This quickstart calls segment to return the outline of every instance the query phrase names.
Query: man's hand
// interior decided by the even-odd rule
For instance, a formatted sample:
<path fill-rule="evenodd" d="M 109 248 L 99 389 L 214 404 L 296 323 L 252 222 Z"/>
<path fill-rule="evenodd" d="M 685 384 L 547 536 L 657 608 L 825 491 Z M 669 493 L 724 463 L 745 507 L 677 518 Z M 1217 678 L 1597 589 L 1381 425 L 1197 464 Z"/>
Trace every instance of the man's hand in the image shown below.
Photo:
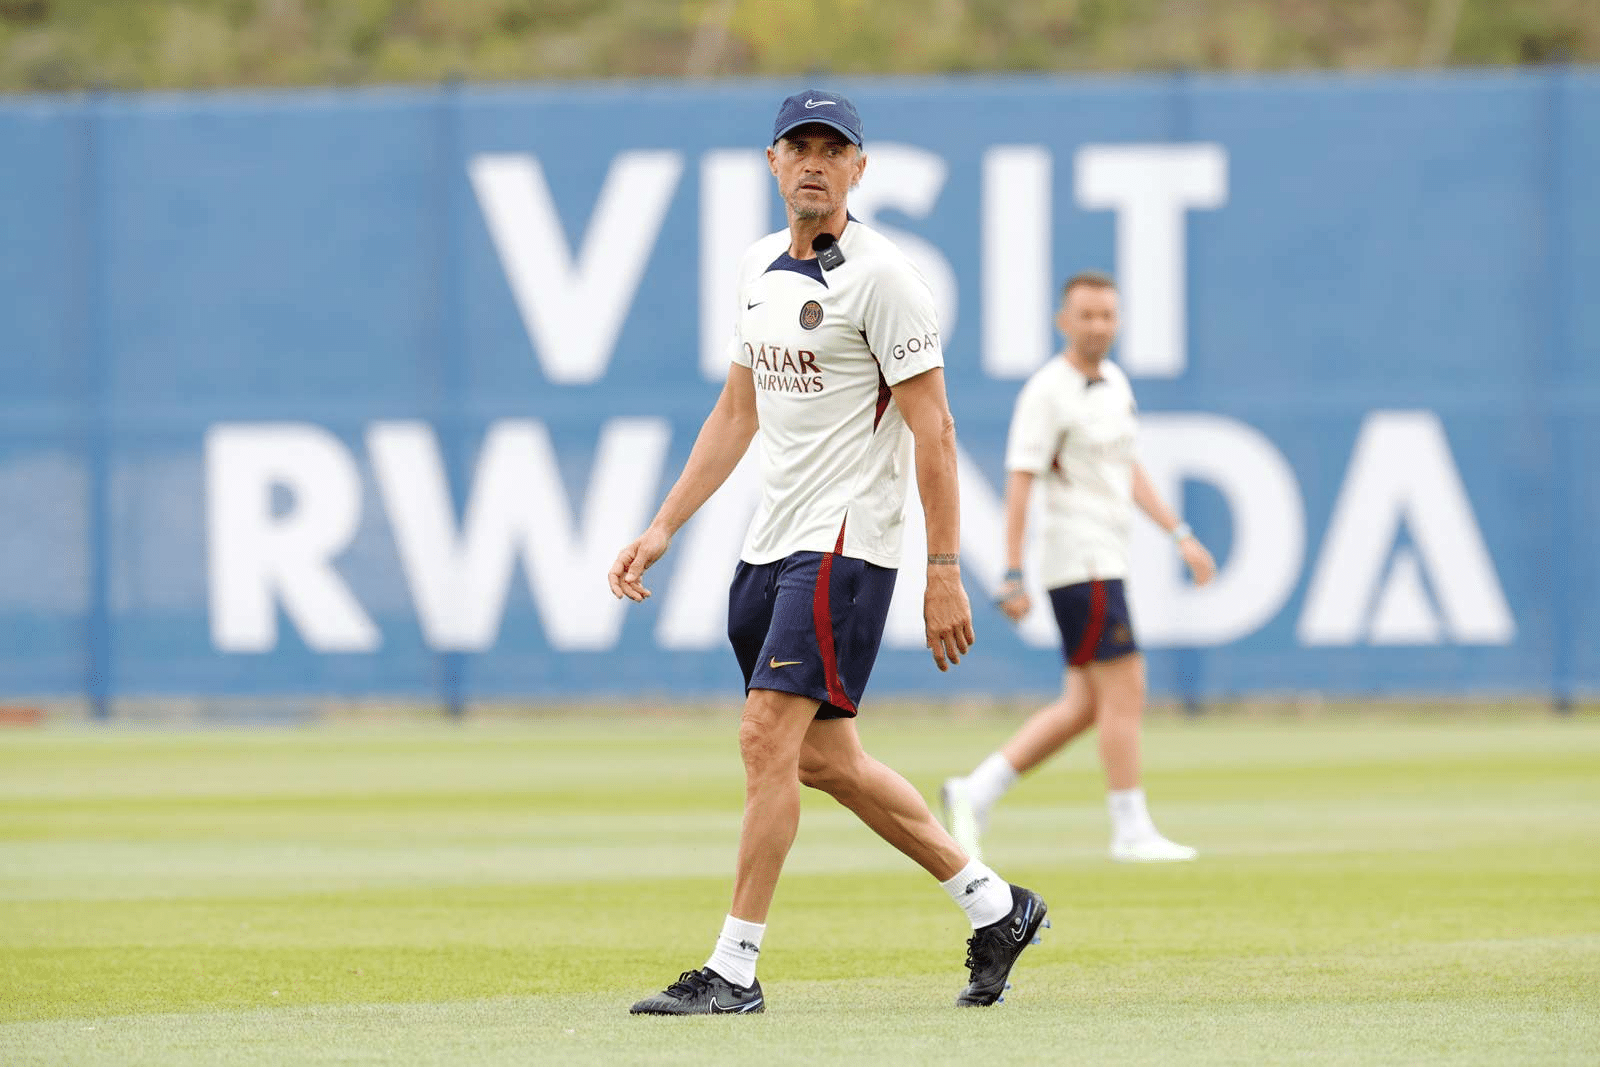
<path fill-rule="evenodd" d="M 642 584 L 642 573 L 663 556 L 670 544 L 671 536 L 653 526 L 644 533 L 622 549 L 608 572 L 608 580 L 612 592 L 619 599 L 625 596 L 636 602 L 641 602 L 652 594 Z"/>
<path fill-rule="evenodd" d="M 1020 622 L 1031 611 L 1031 600 L 1020 579 L 1008 578 L 1001 586 L 995 597 L 995 604 L 1012 623 Z"/>
<path fill-rule="evenodd" d="M 952 565 L 929 565 L 924 605 L 924 613 L 927 644 L 940 671 L 947 671 L 975 642 L 970 605 L 960 579 L 959 567 Z"/>
<path fill-rule="evenodd" d="M 1178 550 L 1193 576 L 1196 585 L 1204 586 L 1215 576 L 1216 566 L 1210 553 L 1198 539 L 1191 535 L 1182 539 L 1178 544 Z"/>

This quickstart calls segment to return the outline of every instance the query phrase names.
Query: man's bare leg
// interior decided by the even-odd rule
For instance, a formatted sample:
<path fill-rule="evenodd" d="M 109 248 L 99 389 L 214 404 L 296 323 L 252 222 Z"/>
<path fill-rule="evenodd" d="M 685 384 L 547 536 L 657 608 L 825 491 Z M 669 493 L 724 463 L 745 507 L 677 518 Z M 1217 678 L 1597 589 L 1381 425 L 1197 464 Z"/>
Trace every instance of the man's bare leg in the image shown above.
<path fill-rule="evenodd" d="M 752 689 L 748 693 L 739 732 L 739 742 L 746 775 L 746 798 L 730 914 L 751 923 L 765 923 L 781 869 L 794 840 L 799 823 L 799 793 L 798 770 L 802 746 L 820 701 L 774 690 Z"/>
<path fill-rule="evenodd" d="M 799 766 L 799 782 L 829 793 L 884 839 L 934 876 L 977 929 L 1000 921 L 1010 915 L 1024 897 L 1018 897 L 1009 884 L 980 861 L 967 855 L 935 819 L 922 796 L 904 777 L 863 751 L 853 719 L 815 720 L 806 735 Z"/>
<path fill-rule="evenodd" d="M 941 791 L 946 820 L 958 842 L 972 855 L 980 854 L 980 836 L 985 832 L 992 807 L 1018 780 L 1021 775 L 1035 768 L 1093 725 L 1096 718 L 1096 700 L 1093 686 L 1084 668 L 1071 667 L 1065 672 L 1061 697 L 1036 711 L 999 750 L 986 758 L 967 776 L 947 779 Z"/>
<path fill-rule="evenodd" d="M 852 719 L 815 720 L 806 734 L 799 765 L 799 783 L 831 794 L 885 840 L 944 883 L 965 867 L 967 856 L 934 817 L 922 796 L 903 776 L 865 753 Z"/>
<path fill-rule="evenodd" d="M 756 977 L 756 967 L 774 889 L 798 829 L 799 809 L 798 762 L 803 739 L 819 705 L 818 700 L 765 689 L 749 690 L 739 731 L 739 743 L 746 774 L 746 799 L 731 907 L 710 957 L 703 968 L 687 972 L 661 992 L 637 1002 L 630 1010 L 634 1014 L 669 1015 L 696 1014 L 747 1014 L 766 1010 L 764 994 Z"/>
<path fill-rule="evenodd" d="M 1137 788 L 1140 778 L 1140 734 L 1145 696 L 1145 674 L 1143 656 L 1135 652 L 1109 660 L 1093 662 L 1082 669 L 1096 696 L 1099 731 L 1099 750 L 1108 790 L 1115 791 Z"/>
<path fill-rule="evenodd" d="M 1108 807 L 1112 822 L 1111 856 L 1119 860 L 1137 862 L 1167 862 L 1193 859 L 1197 853 L 1192 848 L 1171 842 L 1158 832 L 1149 815 L 1144 791 L 1141 787 L 1141 730 L 1146 688 L 1143 656 L 1134 653 L 1114 659 L 1090 664 L 1087 669 L 1097 697 L 1100 754 L 1106 778 Z"/>
<path fill-rule="evenodd" d="M 999 750 L 1017 775 L 1025 774 L 1052 756 L 1092 726 L 1096 719 L 1095 690 L 1084 667 L 1068 667 L 1065 673 L 1062 694 L 1057 700 L 1037 710 Z"/>

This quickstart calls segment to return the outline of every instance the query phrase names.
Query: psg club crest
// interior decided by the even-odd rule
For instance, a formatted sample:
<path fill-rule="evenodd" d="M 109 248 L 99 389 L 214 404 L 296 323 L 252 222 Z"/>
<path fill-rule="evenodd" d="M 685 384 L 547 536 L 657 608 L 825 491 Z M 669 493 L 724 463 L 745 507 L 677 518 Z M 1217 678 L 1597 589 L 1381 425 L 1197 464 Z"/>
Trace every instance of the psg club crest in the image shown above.
<path fill-rule="evenodd" d="M 824 314 L 822 306 L 816 300 L 809 300 L 801 307 L 799 315 L 799 323 L 805 330 L 813 330 L 822 322 Z"/>

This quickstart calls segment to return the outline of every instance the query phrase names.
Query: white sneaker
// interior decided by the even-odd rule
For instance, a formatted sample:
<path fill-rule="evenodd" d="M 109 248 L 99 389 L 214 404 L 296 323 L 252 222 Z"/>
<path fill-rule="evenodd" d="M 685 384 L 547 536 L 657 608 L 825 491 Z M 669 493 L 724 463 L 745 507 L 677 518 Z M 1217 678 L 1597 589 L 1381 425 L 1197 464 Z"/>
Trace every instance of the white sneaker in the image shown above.
<path fill-rule="evenodd" d="M 945 825 L 952 837 L 972 860 L 981 860 L 980 840 L 981 832 L 980 817 L 972 801 L 970 788 L 965 778 L 953 776 L 944 782 L 940 793 Z"/>
<path fill-rule="evenodd" d="M 1111 859 L 1121 862 L 1179 862 L 1194 860 L 1198 854 L 1196 849 L 1175 843 L 1155 832 L 1147 836 L 1128 839 L 1113 839 L 1110 850 Z"/>

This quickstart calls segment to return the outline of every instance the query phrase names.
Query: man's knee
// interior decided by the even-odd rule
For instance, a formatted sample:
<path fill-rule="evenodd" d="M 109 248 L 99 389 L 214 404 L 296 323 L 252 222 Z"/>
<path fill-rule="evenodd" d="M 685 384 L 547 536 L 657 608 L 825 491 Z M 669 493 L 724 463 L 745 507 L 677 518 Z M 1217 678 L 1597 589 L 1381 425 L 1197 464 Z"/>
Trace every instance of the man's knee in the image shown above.
<path fill-rule="evenodd" d="M 1138 717 L 1142 712 L 1146 691 L 1146 680 L 1142 657 L 1136 652 L 1100 663 L 1095 684 L 1101 714 Z"/>
<path fill-rule="evenodd" d="M 836 787 L 840 776 L 827 760 L 812 754 L 803 752 L 798 767 L 798 777 L 801 784 L 809 788 L 830 792 Z"/>
<path fill-rule="evenodd" d="M 816 711 L 817 701 L 788 693 L 753 689 L 747 697 L 738 733 L 740 750 L 748 776 L 763 776 L 775 773 L 793 777 L 806 731 Z"/>
<path fill-rule="evenodd" d="M 852 792 L 860 776 L 860 766 L 858 761 L 838 757 L 827 758 L 806 750 L 801 756 L 798 771 L 799 782 L 803 785 L 838 797 Z"/>
<path fill-rule="evenodd" d="M 772 723 L 762 716 L 746 714 L 741 721 L 738 734 L 739 748 L 743 762 L 748 772 L 756 773 L 765 770 L 782 758 L 781 746 L 775 738 Z"/>

